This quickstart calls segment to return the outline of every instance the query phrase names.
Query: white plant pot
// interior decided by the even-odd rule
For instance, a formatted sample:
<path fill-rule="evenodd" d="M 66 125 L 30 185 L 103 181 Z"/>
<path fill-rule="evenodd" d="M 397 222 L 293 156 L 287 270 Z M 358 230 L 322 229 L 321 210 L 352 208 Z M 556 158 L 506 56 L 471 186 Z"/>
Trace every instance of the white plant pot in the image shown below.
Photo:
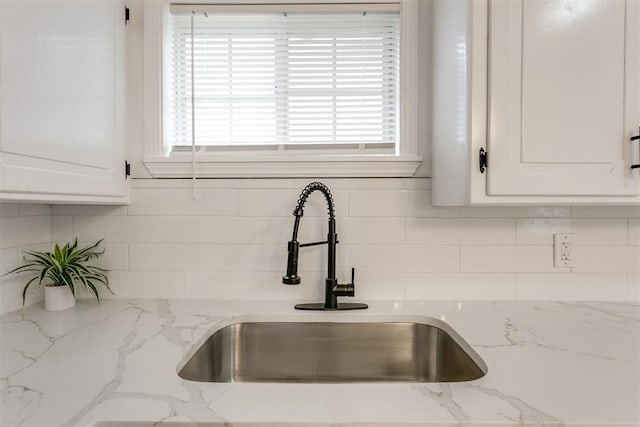
<path fill-rule="evenodd" d="M 44 286 L 44 293 L 45 309 L 48 311 L 54 311 L 65 310 L 74 307 L 76 303 L 75 298 L 68 286 Z"/>

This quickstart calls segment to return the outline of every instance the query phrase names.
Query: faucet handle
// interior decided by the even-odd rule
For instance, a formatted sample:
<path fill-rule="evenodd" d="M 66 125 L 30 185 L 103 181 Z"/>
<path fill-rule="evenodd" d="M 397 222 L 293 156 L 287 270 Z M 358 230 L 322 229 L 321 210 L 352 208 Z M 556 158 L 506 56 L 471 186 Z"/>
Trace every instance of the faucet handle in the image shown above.
<path fill-rule="evenodd" d="M 343 284 L 336 284 L 333 289 L 334 296 L 348 296 L 350 297 L 355 295 L 355 284 L 354 282 L 355 270 L 356 269 L 352 268 L 351 275 L 351 283 Z"/>

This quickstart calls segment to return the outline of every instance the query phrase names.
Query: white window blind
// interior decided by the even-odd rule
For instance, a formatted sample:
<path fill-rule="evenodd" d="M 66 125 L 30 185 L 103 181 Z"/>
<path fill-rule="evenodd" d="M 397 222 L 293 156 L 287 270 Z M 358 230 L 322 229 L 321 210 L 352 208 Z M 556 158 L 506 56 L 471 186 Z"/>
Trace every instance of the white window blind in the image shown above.
<path fill-rule="evenodd" d="M 395 151 L 398 139 L 399 13 L 363 10 L 346 12 L 280 12 L 238 13 L 196 10 L 192 12 L 190 6 L 176 6 L 171 7 L 171 35 L 168 116 L 164 135 L 173 152 L 192 150 L 192 123 L 195 124 L 194 141 L 199 151 L 242 150 L 259 150 L 334 149 Z"/>

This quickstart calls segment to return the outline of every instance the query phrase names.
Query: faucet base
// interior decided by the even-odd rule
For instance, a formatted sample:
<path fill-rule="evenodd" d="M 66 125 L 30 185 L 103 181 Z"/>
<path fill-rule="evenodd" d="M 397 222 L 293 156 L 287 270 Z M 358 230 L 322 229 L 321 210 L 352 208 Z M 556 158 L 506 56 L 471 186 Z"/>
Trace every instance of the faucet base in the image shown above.
<path fill-rule="evenodd" d="M 369 305 L 362 303 L 339 303 L 337 308 L 325 308 L 325 303 L 306 303 L 304 304 L 299 304 L 295 305 L 295 309 L 302 310 L 320 310 L 333 311 L 348 310 L 367 309 Z"/>

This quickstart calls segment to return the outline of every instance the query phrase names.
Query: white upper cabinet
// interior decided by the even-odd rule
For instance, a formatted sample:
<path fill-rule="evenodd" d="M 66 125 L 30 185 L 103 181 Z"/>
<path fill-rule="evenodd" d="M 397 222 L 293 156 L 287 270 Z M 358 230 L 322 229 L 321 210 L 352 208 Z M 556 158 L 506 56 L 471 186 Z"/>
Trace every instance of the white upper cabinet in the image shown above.
<path fill-rule="evenodd" d="M 125 203 L 128 195 L 125 173 L 126 146 L 124 84 L 124 45 L 125 7 L 120 0 L 28 0 L 2 0 L 0 7 L 0 200 L 55 202 Z"/>
<path fill-rule="evenodd" d="M 453 188 L 445 170 L 438 174 L 434 163 L 434 204 L 640 204 L 640 170 L 631 169 L 631 164 L 640 163 L 638 142 L 632 143 L 629 139 L 640 130 L 640 2 L 632 0 L 491 0 L 466 4 L 466 17 L 457 34 L 466 31 L 464 76 L 436 75 L 450 90 L 447 95 L 465 96 L 465 115 L 443 125 L 464 129 L 465 146 L 463 152 L 442 155 L 450 162 L 454 160 L 467 167 L 461 183 Z M 451 143 L 452 134 L 442 131 L 434 134 L 434 152 L 443 154 Z M 488 154 L 488 166 L 483 174 L 479 169 L 479 152 L 482 147 Z M 442 59 L 460 67 L 461 60 L 440 53 Z M 439 1 L 436 8 L 436 15 L 450 7 Z M 443 103 L 436 97 L 434 111 Z M 436 131 L 443 123 L 435 123 Z"/>
<path fill-rule="evenodd" d="M 629 166 L 631 159 L 625 151 L 629 146 L 629 136 L 640 127 L 640 112 L 637 86 L 640 76 L 638 60 L 639 45 L 636 28 L 640 22 L 633 0 L 628 5 L 622 0 L 540 0 L 529 1 L 495 0 L 490 3 L 488 138 L 487 145 L 491 163 L 488 172 L 488 195 L 557 195 L 622 196 L 638 194 L 640 189 Z"/>

